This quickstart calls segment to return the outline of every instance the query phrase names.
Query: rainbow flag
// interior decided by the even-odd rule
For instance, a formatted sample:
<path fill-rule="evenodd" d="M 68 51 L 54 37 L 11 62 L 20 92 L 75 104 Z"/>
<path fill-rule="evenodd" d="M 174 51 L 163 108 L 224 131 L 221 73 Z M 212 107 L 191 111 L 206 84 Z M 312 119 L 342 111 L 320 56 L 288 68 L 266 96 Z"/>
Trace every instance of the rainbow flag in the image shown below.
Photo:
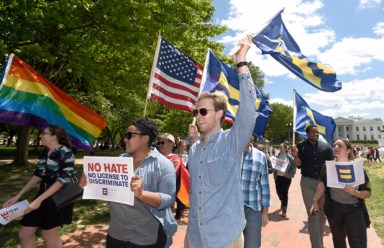
<path fill-rule="evenodd" d="M 189 172 L 185 166 L 184 165 L 180 165 L 180 187 L 178 192 L 177 193 L 177 198 L 187 207 L 189 207 L 189 201 L 190 183 L 190 176 Z"/>
<path fill-rule="evenodd" d="M 58 88 L 37 72 L 29 65 L 13 54 L 11 55 L 1 77 L 0 92 L 0 122 L 14 124 L 22 126 L 32 126 L 41 130 L 45 128 L 49 125 L 57 125 L 63 127 L 70 136 L 73 146 L 87 150 L 92 151 L 92 144 L 107 124 L 103 117 L 83 105 Z"/>

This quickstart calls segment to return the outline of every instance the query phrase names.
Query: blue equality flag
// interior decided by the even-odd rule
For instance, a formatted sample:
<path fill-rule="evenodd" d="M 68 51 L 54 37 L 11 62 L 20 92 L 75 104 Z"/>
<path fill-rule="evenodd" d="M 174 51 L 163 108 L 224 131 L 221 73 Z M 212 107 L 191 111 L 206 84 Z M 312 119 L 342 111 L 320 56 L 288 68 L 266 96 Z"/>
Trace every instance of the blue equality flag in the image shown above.
<path fill-rule="evenodd" d="M 329 67 L 322 64 L 311 61 L 305 56 L 301 52 L 299 47 L 286 28 L 282 20 L 281 14 L 283 11 L 282 9 L 261 32 L 252 39 L 253 43 L 261 50 L 263 54 L 269 54 L 294 74 L 306 82 L 322 91 L 333 92 L 340 90 L 342 86 L 341 82 L 337 80 L 335 71 Z"/>
<path fill-rule="evenodd" d="M 296 109 L 296 132 L 305 138 L 308 138 L 305 131 L 306 127 L 312 124 L 317 126 L 319 133 L 319 140 L 323 142 L 327 143 L 331 145 L 333 144 L 333 137 L 336 125 L 332 117 L 322 115 L 316 111 L 311 109 L 304 99 L 295 91 L 295 101 L 294 105 Z"/>
<path fill-rule="evenodd" d="M 227 96 L 227 105 L 226 122 L 232 123 L 235 119 L 235 117 L 240 101 L 239 80 L 238 73 L 219 60 L 213 52 L 209 49 L 207 61 L 205 67 L 205 74 L 203 77 L 203 86 L 202 92 L 212 92 L 219 91 L 223 93 Z M 253 135 L 260 139 L 264 140 L 263 134 L 264 134 L 267 124 L 269 116 L 272 111 L 268 105 L 268 101 L 261 93 L 259 89 L 255 86 L 257 98 L 256 107 L 257 118 L 255 127 L 253 131 Z"/>

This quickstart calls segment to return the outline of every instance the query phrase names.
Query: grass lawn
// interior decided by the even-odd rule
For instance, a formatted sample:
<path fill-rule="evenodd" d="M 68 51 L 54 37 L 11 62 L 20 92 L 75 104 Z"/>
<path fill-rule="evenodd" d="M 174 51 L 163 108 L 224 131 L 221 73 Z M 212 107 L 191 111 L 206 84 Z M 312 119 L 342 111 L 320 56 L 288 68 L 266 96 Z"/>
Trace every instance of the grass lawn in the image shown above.
<path fill-rule="evenodd" d="M 14 152 L 14 148 L 6 148 L 0 147 L 0 189 L 0 207 L 5 200 L 14 195 L 23 187 L 32 174 L 35 168 L 34 165 L 26 167 L 14 166 L 9 166 L 5 164 L 12 160 L 12 156 Z M 366 202 L 372 223 L 384 246 L 384 163 L 367 166 L 365 166 L 370 178 L 372 190 L 372 196 Z M 84 229 L 88 225 L 108 223 L 109 219 L 109 210 L 107 202 L 92 200 L 83 200 L 75 202 L 73 220 L 73 224 L 64 226 L 61 230 L 61 235 Z M 9 248 L 18 247 L 19 242 L 17 236 L 20 220 L 17 220 L 5 226 L 0 226 L 0 247 Z M 96 156 L 117 156 L 122 153 L 121 151 L 109 152 L 111 151 L 96 151 Z M 76 169 L 81 171 L 82 167 L 80 160 L 88 153 L 80 152 L 75 157 L 79 159 L 76 164 Z M 35 162 L 41 150 L 30 150 L 30 158 L 31 162 Z M 31 202 L 36 192 L 32 190 L 23 197 Z M 38 233 L 39 243 L 42 243 L 41 234 Z"/>
<path fill-rule="evenodd" d="M 368 173 L 371 184 L 372 192 L 370 199 L 366 200 L 366 202 L 370 218 L 378 236 L 379 236 L 384 247 L 384 163 L 379 163 L 374 165 L 369 166 L 365 166 Z"/>

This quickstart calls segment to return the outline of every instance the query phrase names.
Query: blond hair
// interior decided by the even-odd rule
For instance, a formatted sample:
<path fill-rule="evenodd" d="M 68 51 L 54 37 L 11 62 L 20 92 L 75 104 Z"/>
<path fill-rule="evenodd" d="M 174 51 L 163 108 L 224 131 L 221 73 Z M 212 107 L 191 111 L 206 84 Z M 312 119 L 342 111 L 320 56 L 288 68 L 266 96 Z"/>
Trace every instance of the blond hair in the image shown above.
<path fill-rule="evenodd" d="M 215 111 L 218 112 L 219 110 L 223 110 L 223 114 L 220 120 L 221 124 L 223 124 L 227 110 L 227 105 L 228 99 L 226 95 L 222 92 L 218 91 L 213 92 L 215 93 L 206 92 L 202 93 L 199 97 L 197 101 L 197 102 L 201 100 L 202 99 L 209 98 L 207 99 L 212 99 Z"/>

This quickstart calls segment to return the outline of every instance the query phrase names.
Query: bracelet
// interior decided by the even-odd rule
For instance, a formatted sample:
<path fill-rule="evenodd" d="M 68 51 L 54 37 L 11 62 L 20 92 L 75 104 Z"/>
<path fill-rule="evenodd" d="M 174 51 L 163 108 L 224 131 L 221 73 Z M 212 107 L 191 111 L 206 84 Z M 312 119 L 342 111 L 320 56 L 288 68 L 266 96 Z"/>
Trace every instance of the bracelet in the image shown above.
<path fill-rule="evenodd" d="M 248 62 L 244 61 L 237 63 L 237 68 L 239 68 L 243 66 L 248 66 Z"/>

